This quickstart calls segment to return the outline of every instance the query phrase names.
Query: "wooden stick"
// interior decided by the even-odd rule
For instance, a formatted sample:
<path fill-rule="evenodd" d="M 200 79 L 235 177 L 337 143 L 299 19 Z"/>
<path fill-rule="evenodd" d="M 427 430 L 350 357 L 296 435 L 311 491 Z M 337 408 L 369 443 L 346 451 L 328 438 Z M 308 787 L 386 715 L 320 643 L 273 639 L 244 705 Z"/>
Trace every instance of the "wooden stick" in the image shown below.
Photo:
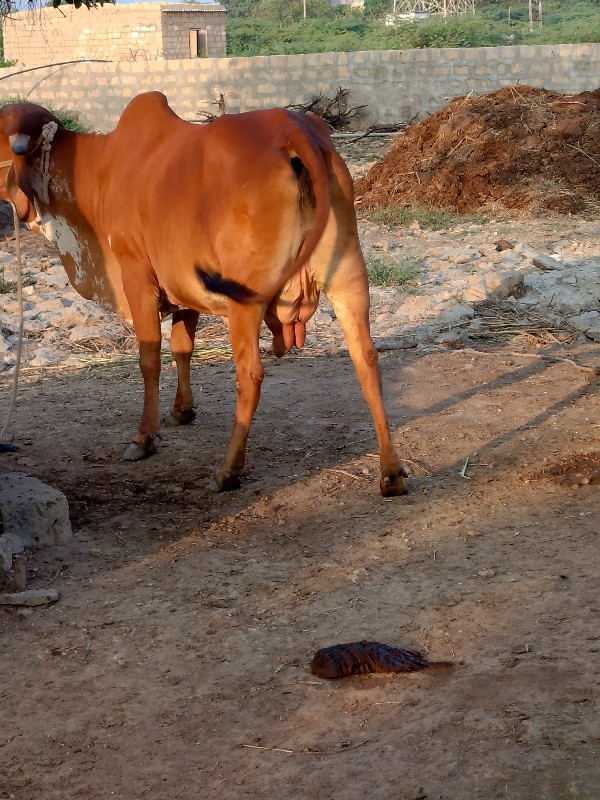
<path fill-rule="evenodd" d="M 252 749 L 268 750 L 270 751 L 281 752 L 290 754 L 294 754 L 296 751 L 273 747 L 262 746 L 256 745 L 242 744 L 242 747 Z"/>
<path fill-rule="evenodd" d="M 355 475 L 351 473 L 341 469 L 331 468 L 325 468 L 324 472 L 327 471 L 342 474 L 349 477 L 353 478 L 357 480 L 368 481 L 367 477 Z"/>

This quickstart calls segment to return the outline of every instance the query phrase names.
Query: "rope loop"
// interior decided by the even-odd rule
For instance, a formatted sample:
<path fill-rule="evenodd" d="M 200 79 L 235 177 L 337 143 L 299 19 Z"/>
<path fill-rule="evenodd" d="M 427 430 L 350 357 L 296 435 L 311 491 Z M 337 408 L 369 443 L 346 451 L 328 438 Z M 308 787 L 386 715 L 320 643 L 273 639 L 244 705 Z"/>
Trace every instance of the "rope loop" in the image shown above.
<path fill-rule="evenodd" d="M 49 192 L 50 174 L 49 172 L 51 147 L 58 125 L 55 121 L 50 121 L 43 126 L 38 145 L 41 140 L 42 152 L 42 181 L 41 198 L 44 203 L 49 203 Z"/>

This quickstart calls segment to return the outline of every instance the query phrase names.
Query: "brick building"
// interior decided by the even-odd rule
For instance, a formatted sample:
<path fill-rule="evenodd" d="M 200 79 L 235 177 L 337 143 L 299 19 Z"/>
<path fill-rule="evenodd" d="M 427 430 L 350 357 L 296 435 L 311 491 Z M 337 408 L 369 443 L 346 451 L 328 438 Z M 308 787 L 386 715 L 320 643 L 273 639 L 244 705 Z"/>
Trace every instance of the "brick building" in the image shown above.
<path fill-rule="evenodd" d="M 4 57 L 26 67 L 70 60 L 97 58 L 113 61 L 147 61 L 225 56 L 225 8 L 218 3 L 173 4 L 154 2 L 108 5 L 90 10 L 65 4 L 58 9 L 45 7 L 35 12 L 25 11 L 15 13 L 3 19 Z"/>

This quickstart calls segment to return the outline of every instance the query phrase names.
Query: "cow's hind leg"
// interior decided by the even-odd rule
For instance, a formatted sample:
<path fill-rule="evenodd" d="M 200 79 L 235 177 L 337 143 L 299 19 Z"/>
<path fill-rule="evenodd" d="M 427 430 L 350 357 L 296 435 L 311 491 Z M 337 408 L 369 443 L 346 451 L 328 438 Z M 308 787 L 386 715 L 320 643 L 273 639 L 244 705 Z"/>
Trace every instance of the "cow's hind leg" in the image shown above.
<path fill-rule="evenodd" d="M 372 414 L 379 446 L 381 475 L 380 488 L 382 496 L 394 496 L 406 494 L 407 490 L 405 479 L 407 474 L 392 444 L 382 396 L 381 378 L 378 363 L 378 354 L 370 336 L 369 323 L 369 296 L 365 270 L 362 256 L 356 254 L 356 269 L 348 269 L 340 272 L 327 292 L 344 333 L 349 352 L 364 396 Z"/>
<path fill-rule="evenodd" d="M 228 315 L 231 342 L 236 368 L 237 399 L 234 425 L 224 460 L 211 483 L 211 488 L 215 491 L 224 491 L 238 488 L 240 484 L 239 477 L 244 467 L 248 434 L 254 413 L 259 402 L 261 385 L 264 377 L 264 369 L 260 358 L 259 343 L 259 331 L 265 308 L 252 305 L 246 307 L 230 300 Z"/>
<path fill-rule="evenodd" d="M 141 281 L 137 282 L 123 269 L 124 285 L 131 311 L 139 349 L 139 364 L 144 383 L 144 398 L 143 411 L 138 432 L 133 441 L 124 454 L 124 459 L 134 461 L 142 459 L 156 452 L 156 440 L 159 434 L 160 425 L 159 406 L 159 391 L 161 336 L 160 321 L 157 296 L 154 285 Z"/>
<path fill-rule="evenodd" d="M 191 358 L 193 353 L 196 328 L 199 316 L 198 312 L 190 310 L 182 310 L 173 313 L 173 319 L 171 337 L 171 350 L 177 367 L 178 383 L 175 401 L 170 413 L 164 422 L 169 425 L 179 425 L 192 423 L 196 415 L 190 377 Z"/>

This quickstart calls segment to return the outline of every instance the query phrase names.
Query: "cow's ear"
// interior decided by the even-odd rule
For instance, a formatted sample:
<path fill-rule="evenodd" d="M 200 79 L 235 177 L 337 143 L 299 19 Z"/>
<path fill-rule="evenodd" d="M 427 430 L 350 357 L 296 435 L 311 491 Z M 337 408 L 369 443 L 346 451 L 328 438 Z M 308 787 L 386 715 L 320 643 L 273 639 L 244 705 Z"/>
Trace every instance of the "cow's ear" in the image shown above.
<path fill-rule="evenodd" d="M 16 176 L 14 163 L 9 169 L 6 181 L 6 185 L 9 196 L 17 211 L 18 218 L 22 221 L 27 222 L 31 222 L 36 216 L 35 210 L 29 200 L 27 196 L 19 186 Z"/>

